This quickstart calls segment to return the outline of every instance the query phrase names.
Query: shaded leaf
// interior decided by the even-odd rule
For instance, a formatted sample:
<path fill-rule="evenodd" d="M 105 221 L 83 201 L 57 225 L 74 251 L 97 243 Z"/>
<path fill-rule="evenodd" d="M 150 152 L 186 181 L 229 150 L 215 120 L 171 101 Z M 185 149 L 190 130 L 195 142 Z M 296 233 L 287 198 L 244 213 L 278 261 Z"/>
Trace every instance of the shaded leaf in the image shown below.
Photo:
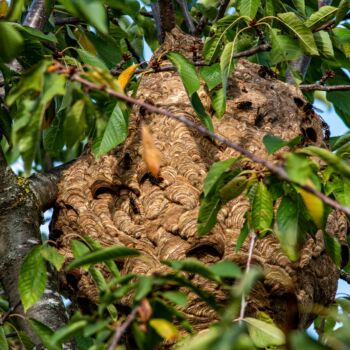
<path fill-rule="evenodd" d="M 224 114 L 226 110 L 226 95 L 225 97 L 224 92 L 223 88 L 222 88 L 213 92 L 212 97 L 212 105 L 214 110 L 217 117 L 217 118 L 221 118 Z"/>
<path fill-rule="evenodd" d="M 219 195 L 223 202 L 224 203 L 225 203 L 239 196 L 246 188 L 248 183 L 248 179 L 246 177 L 242 176 L 236 176 L 226 184 L 219 190 Z"/>
<path fill-rule="evenodd" d="M 225 171 L 231 167 L 240 158 L 236 157 L 235 158 L 231 158 L 221 161 L 214 163 L 210 168 L 204 181 L 203 190 L 205 197 L 211 194 L 215 188 L 219 180 Z"/>
<path fill-rule="evenodd" d="M 76 49 L 80 58 L 85 64 L 90 65 L 93 67 L 97 67 L 104 70 L 108 70 L 108 68 L 104 62 L 95 55 L 83 49 Z"/>
<path fill-rule="evenodd" d="M 292 147 L 299 143 L 301 141 L 301 137 L 299 136 L 298 136 L 293 139 L 289 141 L 285 141 L 276 136 L 270 134 L 266 134 L 263 138 L 263 142 L 269 154 L 273 154 L 274 153 L 280 149 L 286 146 Z"/>
<path fill-rule="evenodd" d="M 5 333 L 4 328 L 3 326 L 0 326 L 0 349 L 5 350 L 9 350 L 8 344 L 7 342 Z"/>
<path fill-rule="evenodd" d="M 176 291 L 167 291 L 162 293 L 162 297 L 163 297 L 176 304 L 184 307 L 186 306 L 188 301 L 187 297 L 184 293 Z"/>
<path fill-rule="evenodd" d="M 334 237 L 326 232 L 324 232 L 324 238 L 325 246 L 327 253 L 332 259 L 335 264 L 340 268 L 342 259 L 341 252 L 341 245 L 339 241 L 336 237 Z"/>
<path fill-rule="evenodd" d="M 199 235 L 203 235 L 207 233 L 215 226 L 216 222 L 217 215 L 222 205 L 221 198 L 217 195 L 213 195 L 215 196 L 207 197 L 203 198 L 201 202 L 199 212 L 197 224 L 197 230 Z"/>
<path fill-rule="evenodd" d="M 212 121 L 210 117 L 205 110 L 203 105 L 197 93 L 195 93 L 197 92 L 193 93 L 190 99 L 191 104 L 195 111 L 198 116 L 203 124 L 209 131 L 214 132 L 214 127 Z"/>
<path fill-rule="evenodd" d="M 220 277 L 225 278 L 238 278 L 242 276 L 242 273 L 240 269 L 237 265 L 232 262 L 227 260 L 224 260 L 209 266 L 209 270 Z"/>
<path fill-rule="evenodd" d="M 302 216 L 300 203 L 287 196 L 284 196 L 278 208 L 277 213 L 277 236 L 280 242 L 282 249 L 287 256 L 291 261 L 296 261 L 299 256 L 299 248 L 301 244 L 303 237 L 304 230 L 303 229 Z"/>
<path fill-rule="evenodd" d="M 102 136 L 96 139 L 93 144 L 92 149 L 95 156 L 99 157 L 105 154 L 114 148 L 125 140 L 128 135 L 128 116 L 127 112 L 120 107 L 120 102 L 116 102 L 112 110 L 105 128 Z M 111 107 L 107 107 L 106 113 L 108 113 Z"/>
<path fill-rule="evenodd" d="M 18 286 L 19 286 L 19 291 L 24 310 L 27 311 L 31 306 L 37 302 L 43 293 L 45 289 L 47 279 L 46 266 L 45 262 L 41 254 L 42 246 L 36 246 L 30 251 L 26 257 L 23 262 L 20 270 Z"/>
<path fill-rule="evenodd" d="M 103 262 L 107 260 L 120 258 L 124 258 L 130 256 L 135 256 L 139 255 L 138 250 L 125 247 L 121 246 L 111 246 L 113 247 L 104 248 L 88 253 L 82 256 L 80 256 L 75 259 L 67 266 L 67 270 L 68 270 L 85 265 L 90 264 L 94 264 L 99 262 Z"/>
<path fill-rule="evenodd" d="M 248 236 L 250 231 L 249 229 L 249 225 L 247 216 L 247 212 L 246 214 L 244 223 L 240 231 L 240 233 L 237 239 L 235 250 L 236 252 L 240 250 L 244 242 Z"/>
<path fill-rule="evenodd" d="M 350 9 L 350 1 L 348 0 L 341 0 L 338 6 L 338 11 L 337 9 L 336 15 L 335 26 L 337 26 L 338 25 L 340 21 L 342 21 L 344 17 L 345 17 L 347 13 Z"/>
<path fill-rule="evenodd" d="M 59 345 L 60 344 L 64 341 L 70 339 L 77 334 L 79 334 L 84 330 L 88 323 L 87 320 L 80 320 L 64 326 L 55 332 L 52 336 L 50 342 L 53 346 Z"/>
<path fill-rule="evenodd" d="M 320 54 L 324 57 L 330 59 L 334 58 L 334 54 L 333 45 L 329 35 L 328 32 L 324 31 L 320 31 L 315 33 L 314 32 L 314 36 L 317 47 Z"/>
<path fill-rule="evenodd" d="M 153 278 L 148 276 L 140 276 L 139 279 L 135 293 L 135 297 L 134 298 L 135 302 L 137 302 L 144 298 L 151 292 L 153 284 Z"/>
<path fill-rule="evenodd" d="M 51 344 L 51 339 L 54 333 L 54 331 L 50 328 L 37 320 L 31 318 L 30 320 L 29 318 L 29 323 L 32 329 L 33 329 L 40 339 L 45 347 L 49 350 L 60 350 L 60 347 Z"/>
<path fill-rule="evenodd" d="M 0 22 L 0 46 L 1 48 L 0 53 L 0 57 L 3 61 L 8 62 L 15 58 L 22 48 L 23 40 L 22 36 L 18 32 L 10 23 L 6 22 Z"/>

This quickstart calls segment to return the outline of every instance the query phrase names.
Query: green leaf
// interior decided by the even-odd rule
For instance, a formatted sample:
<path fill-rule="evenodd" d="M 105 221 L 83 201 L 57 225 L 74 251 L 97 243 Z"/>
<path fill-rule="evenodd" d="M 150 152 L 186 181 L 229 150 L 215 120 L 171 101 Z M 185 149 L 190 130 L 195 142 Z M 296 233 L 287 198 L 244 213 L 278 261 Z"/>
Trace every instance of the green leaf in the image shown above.
<path fill-rule="evenodd" d="M 106 289 L 107 285 L 107 283 L 101 271 L 98 269 L 94 267 L 90 267 L 89 270 L 90 273 L 93 280 L 99 291 L 103 291 Z"/>
<path fill-rule="evenodd" d="M 228 16 L 219 21 L 215 24 L 217 30 L 214 36 L 209 38 L 205 43 L 203 51 L 204 51 L 205 60 L 208 64 L 212 64 L 216 59 L 221 49 L 222 43 L 224 39 L 227 32 L 241 21 L 243 17 L 238 17 L 235 13 L 234 15 Z"/>
<path fill-rule="evenodd" d="M 327 253 L 331 258 L 333 261 L 337 266 L 337 267 L 341 267 L 341 263 L 342 259 L 341 254 L 341 245 L 339 241 L 336 237 L 334 237 L 326 232 L 324 232 L 324 238 L 325 246 Z"/>
<path fill-rule="evenodd" d="M 275 65 L 281 62 L 285 62 L 295 60 L 301 56 L 302 52 L 296 40 L 294 40 L 288 36 L 279 34 L 280 30 L 272 28 L 271 33 L 272 45 L 272 49 L 269 54 L 271 66 Z"/>
<path fill-rule="evenodd" d="M 319 10 L 311 14 L 311 16 L 306 20 L 305 25 L 312 30 L 318 28 L 323 24 L 329 22 L 336 14 L 338 10 L 336 7 L 330 6 L 322 6 Z"/>
<path fill-rule="evenodd" d="M 64 115 L 56 115 L 56 116 L 48 129 L 43 130 L 43 145 L 45 150 L 49 155 L 53 157 L 57 156 L 64 146 L 64 126 L 63 128 L 64 122 Z"/>
<path fill-rule="evenodd" d="M 109 151 L 114 148 L 125 140 L 128 134 L 128 117 L 127 112 L 122 110 L 119 105 L 119 102 L 116 102 L 109 118 L 105 129 L 102 137 L 95 141 L 92 148 L 95 156 L 99 157 L 105 154 Z"/>
<path fill-rule="evenodd" d="M 350 9 L 350 1 L 348 0 L 341 0 L 338 6 L 338 11 L 337 9 L 336 15 L 335 26 L 337 26 L 338 25 L 340 21 L 342 21 L 344 17 L 345 17 L 347 13 Z"/>
<path fill-rule="evenodd" d="M 348 207 L 350 207 L 350 195 L 349 197 L 350 189 L 350 179 L 346 177 L 336 176 L 332 176 L 331 180 L 326 183 L 326 194 L 328 195 L 332 193 L 335 197 L 335 198 L 339 203 Z"/>
<path fill-rule="evenodd" d="M 346 57 L 350 57 L 350 29 L 346 28 L 336 28 L 332 29 L 332 31 L 333 36 L 335 45 L 343 52 Z"/>
<path fill-rule="evenodd" d="M 317 156 L 341 174 L 345 176 L 350 177 L 350 166 L 343 160 L 336 155 L 325 149 L 322 149 L 315 146 L 309 146 L 309 147 L 299 150 L 299 153 L 307 154 L 311 156 Z"/>
<path fill-rule="evenodd" d="M 233 56 L 235 52 L 235 42 L 230 42 L 225 45 L 225 46 L 220 58 L 220 65 L 222 78 L 223 90 L 225 95 L 226 95 L 227 89 L 227 83 L 229 75 L 230 75 L 234 68 L 235 64 L 233 57 Z"/>
<path fill-rule="evenodd" d="M 140 276 L 139 279 L 135 293 L 135 297 L 134 298 L 135 302 L 137 302 L 141 300 L 147 296 L 151 291 L 153 286 L 153 278 L 148 276 Z"/>
<path fill-rule="evenodd" d="M 52 329 L 37 320 L 31 318 L 30 320 L 29 318 L 29 323 L 31 327 L 38 336 L 42 342 L 45 347 L 49 350 L 61 350 L 61 348 L 57 346 L 51 344 L 51 339 L 54 333 Z"/>
<path fill-rule="evenodd" d="M 248 236 L 250 231 L 249 228 L 249 224 L 247 214 L 246 212 L 245 216 L 245 220 L 243 225 L 240 231 L 240 233 L 237 239 L 235 250 L 237 252 L 240 250 L 243 245 L 244 242 Z"/>
<path fill-rule="evenodd" d="M 14 27 L 14 26 L 7 22 L 0 22 L 0 48 L 1 46 L 0 55 L 0 59 L 6 62 L 10 61 L 17 56 L 20 51 L 22 47 L 23 41 L 22 37 Z"/>
<path fill-rule="evenodd" d="M 216 195 L 204 198 L 203 198 L 201 202 L 199 212 L 197 224 L 198 235 L 204 235 L 207 233 L 215 226 L 216 222 L 217 215 L 222 205 L 220 197 Z"/>
<path fill-rule="evenodd" d="M 260 181 L 252 201 L 252 224 L 254 229 L 259 232 L 263 231 L 267 229 L 271 226 L 273 218 L 273 206 L 272 197 L 268 190 L 262 181 Z"/>
<path fill-rule="evenodd" d="M 186 259 L 170 261 L 165 261 L 163 262 L 174 269 L 197 274 L 203 277 L 216 282 L 220 282 L 220 278 L 207 266 L 198 260 L 193 258 L 186 258 Z"/>
<path fill-rule="evenodd" d="M 333 45 L 329 35 L 328 32 L 324 31 L 321 31 L 314 33 L 314 37 L 317 47 L 319 51 L 320 55 L 328 59 L 330 59 L 334 58 L 334 54 Z"/>
<path fill-rule="evenodd" d="M 178 336 L 178 331 L 176 327 L 166 319 L 157 319 L 153 318 L 155 319 L 151 319 L 149 323 L 152 328 L 155 329 L 158 334 L 164 339 L 168 341 L 172 340 Z"/>
<path fill-rule="evenodd" d="M 103 262 L 107 260 L 127 257 L 131 256 L 135 256 L 139 255 L 138 250 L 125 247 L 121 246 L 111 246 L 113 247 L 104 248 L 88 253 L 83 256 L 78 257 L 71 262 L 67 267 L 67 270 L 70 270 L 74 268 L 89 264 L 94 264 L 99 262 Z"/>
<path fill-rule="evenodd" d="M 162 297 L 180 306 L 184 307 L 186 306 L 188 301 L 187 297 L 184 293 L 176 291 L 167 291 L 162 293 Z"/>
<path fill-rule="evenodd" d="M 188 95 L 190 96 L 199 89 L 200 85 L 200 80 L 198 76 L 195 68 L 193 64 L 189 60 L 179 53 L 172 52 L 167 54 L 168 59 L 175 65 L 179 74 L 184 85 Z"/>
<path fill-rule="evenodd" d="M 239 9 L 241 16 L 246 16 L 252 19 L 255 18 L 257 12 L 261 4 L 260 0 L 243 0 L 241 1 L 240 2 L 240 7 Z"/>
<path fill-rule="evenodd" d="M 286 340 L 283 332 L 279 328 L 274 325 L 254 318 L 247 317 L 243 319 L 248 325 L 249 334 L 254 343 L 255 346 L 259 348 L 265 348 L 273 346 L 280 346 L 284 345 Z"/>
<path fill-rule="evenodd" d="M 106 35 L 108 32 L 107 23 L 107 19 L 106 10 L 103 3 L 98 0 L 75 0 L 74 5 L 81 15 L 82 14 L 86 19 L 93 26 L 100 32 Z"/>
<path fill-rule="evenodd" d="M 84 134 L 86 126 L 85 110 L 86 102 L 83 98 L 76 101 L 70 109 L 69 109 L 64 122 L 64 132 L 66 143 L 69 148 L 73 147 L 77 142 L 81 140 Z"/>
<path fill-rule="evenodd" d="M 52 335 L 50 343 L 54 346 L 60 345 L 64 341 L 70 339 L 76 335 L 81 333 L 87 325 L 89 323 L 85 320 L 81 320 L 74 322 L 65 326 L 64 326 L 58 330 Z"/>
<path fill-rule="evenodd" d="M 295 13 L 292 12 L 282 13 L 278 14 L 278 16 L 282 21 L 283 24 L 297 37 L 303 48 L 306 53 L 312 55 L 318 55 L 318 51 L 311 30 L 307 27 L 304 24 L 296 15 Z"/>
<path fill-rule="evenodd" d="M 293 146 L 300 142 L 301 138 L 299 136 L 290 141 L 285 141 L 278 137 L 270 134 L 266 134 L 263 138 L 263 142 L 268 152 L 268 154 L 272 154 L 279 150 L 280 149 L 286 146 Z"/>
<path fill-rule="evenodd" d="M 77 240 L 71 240 L 70 243 L 73 254 L 75 258 L 82 257 L 80 256 L 84 256 L 89 253 L 90 253 L 90 249 L 84 243 Z"/>
<path fill-rule="evenodd" d="M 305 331 L 294 331 L 289 335 L 289 339 L 291 346 L 293 350 L 301 349 L 316 350 L 331 350 L 331 348 L 327 346 L 316 340 L 309 337 Z"/>
<path fill-rule="evenodd" d="M 226 96 L 225 96 L 223 88 L 222 88 L 215 91 L 212 94 L 212 105 L 214 110 L 217 117 L 217 118 L 221 118 L 224 114 L 226 110 Z"/>
<path fill-rule="evenodd" d="M 299 248 L 301 244 L 303 237 L 304 229 L 303 231 L 302 215 L 301 211 L 302 207 L 300 204 L 300 200 L 295 201 L 290 196 L 284 196 L 278 208 L 277 213 L 277 231 L 276 233 L 281 245 L 281 247 L 284 252 L 291 261 L 296 261 L 299 256 Z"/>
<path fill-rule="evenodd" d="M 337 149 L 350 142 L 350 133 L 346 133 L 338 138 L 336 140 L 332 146 L 332 148 L 331 146 L 332 151 L 336 151 Z"/>
<path fill-rule="evenodd" d="M 24 26 L 14 23 L 13 26 L 17 29 L 22 32 L 25 38 L 27 37 L 31 37 L 37 39 L 41 41 L 50 42 L 55 44 L 57 43 L 57 39 L 53 33 L 44 34 L 43 32 L 37 29 L 30 27 Z"/>
<path fill-rule="evenodd" d="M 41 252 L 42 257 L 49 262 L 55 267 L 57 271 L 59 271 L 63 265 L 65 261 L 65 258 L 59 253 L 58 253 L 57 249 L 54 248 L 46 244 L 42 247 Z"/>
<path fill-rule="evenodd" d="M 239 267 L 231 261 L 224 260 L 209 266 L 209 270 L 220 277 L 225 278 L 239 278 L 243 275 Z"/>
<path fill-rule="evenodd" d="M 5 333 L 4 328 L 3 326 L 0 326 L 0 349 L 5 350 L 9 350 L 8 344 L 7 342 Z"/>
<path fill-rule="evenodd" d="M 19 291 L 24 310 L 27 311 L 31 306 L 37 302 L 43 293 L 45 289 L 47 279 L 46 266 L 45 262 L 41 254 L 42 246 L 35 246 L 28 254 L 24 260 L 20 269 L 19 280 Z"/>
<path fill-rule="evenodd" d="M 104 70 L 108 70 L 108 68 L 104 62 L 95 55 L 94 55 L 87 51 L 82 49 L 76 49 L 77 52 L 80 58 L 85 64 L 90 65 L 93 67 L 96 67 Z"/>
<path fill-rule="evenodd" d="M 291 180 L 301 184 L 304 184 L 307 180 L 309 178 L 312 176 L 312 170 L 310 161 L 304 156 L 300 154 L 287 153 L 286 157 L 285 168 Z"/>
<path fill-rule="evenodd" d="M 223 203 L 227 203 L 229 201 L 239 196 L 246 188 L 248 183 L 248 179 L 246 177 L 242 176 L 236 176 L 226 184 L 219 190 L 219 195 L 223 202 Z"/>
<path fill-rule="evenodd" d="M 205 66 L 201 68 L 200 73 L 201 77 L 203 78 L 205 82 L 208 87 L 209 91 L 216 87 L 217 86 L 222 82 L 220 68 L 219 62 L 210 66 Z"/>
<path fill-rule="evenodd" d="M 212 121 L 210 117 L 205 110 L 203 105 L 197 93 L 195 91 L 190 98 L 190 100 L 191 104 L 195 111 L 198 116 L 203 124 L 209 131 L 214 132 L 214 127 Z"/>
<path fill-rule="evenodd" d="M 240 159 L 237 157 L 233 157 L 235 158 L 230 158 L 225 160 L 214 163 L 210 168 L 204 181 L 203 190 L 205 198 L 206 197 L 212 193 L 218 183 L 219 180 L 227 169 L 228 169 L 235 163 Z"/>
<path fill-rule="evenodd" d="M 292 0 L 293 3 L 296 9 L 303 15 L 305 15 L 305 0 Z"/>

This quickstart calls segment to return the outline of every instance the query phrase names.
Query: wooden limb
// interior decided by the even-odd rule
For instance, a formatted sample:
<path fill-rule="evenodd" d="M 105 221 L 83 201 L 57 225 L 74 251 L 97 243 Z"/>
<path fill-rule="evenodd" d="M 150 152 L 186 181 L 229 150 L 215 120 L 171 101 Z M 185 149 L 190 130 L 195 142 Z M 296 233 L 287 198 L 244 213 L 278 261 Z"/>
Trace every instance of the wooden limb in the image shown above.
<path fill-rule="evenodd" d="M 175 15 L 174 8 L 172 0 L 159 0 L 155 3 L 152 3 L 151 6 L 154 19 L 156 23 L 157 35 L 159 43 L 163 43 L 165 36 L 166 32 L 170 32 L 175 26 Z"/>
<path fill-rule="evenodd" d="M 23 25 L 38 29 L 39 30 L 43 30 L 44 27 L 53 9 L 54 4 L 54 0 L 33 0 L 30 6 L 27 14 L 23 22 Z"/>
<path fill-rule="evenodd" d="M 213 22 L 214 23 L 223 17 L 224 17 L 226 10 L 230 2 L 230 0 L 220 0 L 220 4 L 218 10 L 218 12 Z"/>
<path fill-rule="evenodd" d="M 176 0 L 179 6 L 185 22 L 187 28 L 189 33 L 192 35 L 195 33 L 196 29 L 194 25 L 193 21 L 188 9 L 187 1 L 183 0 Z"/>
<path fill-rule="evenodd" d="M 350 89 L 350 85 L 325 85 L 319 84 L 315 83 L 317 84 L 303 84 L 299 85 L 300 90 L 305 91 L 313 91 L 317 90 L 322 91 L 329 91 L 327 92 L 334 91 L 349 91 Z"/>

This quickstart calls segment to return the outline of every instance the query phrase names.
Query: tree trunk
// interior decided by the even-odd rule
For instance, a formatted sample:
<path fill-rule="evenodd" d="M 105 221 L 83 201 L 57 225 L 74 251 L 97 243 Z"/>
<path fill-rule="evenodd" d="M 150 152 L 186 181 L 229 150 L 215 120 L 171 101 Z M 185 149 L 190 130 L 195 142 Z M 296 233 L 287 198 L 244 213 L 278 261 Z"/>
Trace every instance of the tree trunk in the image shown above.
<path fill-rule="evenodd" d="M 109 154 L 97 160 L 91 155 L 84 155 L 66 172 L 59 186 L 59 193 L 51 235 L 57 239 L 57 245 L 68 261 L 72 259 L 69 241 L 87 233 L 105 246 L 119 244 L 137 248 L 143 253 L 141 257 L 128 259 L 122 267 L 122 273 L 134 273 L 147 274 L 167 272 L 168 268 L 160 263 L 161 260 L 195 257 L 207 264 L 223 260 L 231 260 L 243 267 L 246 263 L 248 248 L 247 242 L 240 251 L 235 253 L 236 241 L 244 221 L 244 214 L 247 208 L 247 201 L 241 197 L 226 204 L 219 213 L 218 222 L 210 234 L 201 238 L 197 236 L 197 220 L 200 196 L 204 179 L 210 166 L 215 162 L 239 155 L 235 151 L 212 141 L 177 121 L 158 115 L 151 114 L 142 108 L 134 106 L 130 116 L 129 137 L 125 143 Z M 225 116 L 220 120 L 213 118 L 215 132 L 226 137 L 259 156 L 268 157 L 262 142 L 263 135 L 270 133 L 286 140 L 302 135 L 305 144 L 324 145 L 321 122 L 314 112 L 303 108 L 307 104 L 298 88 L 275 79 L 261 66 L 242 60 L 237 65 L 228 85 L 228 100 Z M 258 239 L 254 250 L 253 263 L 262 267 L 265 274 L 264 280 L 258 283 L 248 298 L 247 314 L 254 315 L 258 310 L 267 312 L 282 327 L 307 327 L 314 318 L 311 308 L 313 304 L 328 305 L 333 302 L 337 286 L 338 270 L 325 252 L 321 231 L 314 240 L 310 237 L 302 248 L 299 261 L 293 263 L 283 254 L 275 236 L 271 234 L 262 239 Z M 199 123 L 190 103 L 180 78 L 176 72 L 153 72 L 142 76 L 137 96 L 142 99 Z M 140 125 L 142 120 L 149 127 L 162 157 L 160 177 L 156 180 L 147 171 L 142 159 L 142 146 L 140 138 Z M 191 46 L 196 45 L 200 53 L 201 43 L 196 38 L 183 34 L 176 28 L 167 36 L 163 45 L 155 54 L 154 59 L 163 59 L 166 51 L 177 51 L 192 59 Z M 213 311 L 194 295 L 189 294 L 189 305 L 186 312 L 195 329 L 205 329 L 216 317 Z M 96 300 L 97 292 L 86 275 L 74 271 L 75 286 L 78 297 Z M 215 290 L 216 285 L 196 277 L 194 281 L 203 289 L 214 291 L 219 299 L 226 299 L 223 291 Z M 331 233 L 341 235 L 347 229 L 334 219 L 329 222 Z M 210 99 L 205 89 L 201 88 L 199 95 L 206 109 L 210 112 Z"/>

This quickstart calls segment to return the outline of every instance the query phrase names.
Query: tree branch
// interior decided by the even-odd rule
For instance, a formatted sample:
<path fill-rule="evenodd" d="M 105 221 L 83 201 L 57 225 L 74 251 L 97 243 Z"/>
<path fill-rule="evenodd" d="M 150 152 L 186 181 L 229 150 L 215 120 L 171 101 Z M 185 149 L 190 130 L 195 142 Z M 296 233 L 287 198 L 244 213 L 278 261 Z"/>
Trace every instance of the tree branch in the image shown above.
<path fill-rule="evenodd" d="M 54 0 L 33 0 L 31 4 L 27 14 L 23 22 L 23 25 L 38 29 L 39 30 L 43 30 L 44 27 L 53 9 L 54 4 Z"/>
<path fill-rule="evenodd" d="M 221 0 L 220 3 L 218 10 L 218 12 L 213 22 L 214 23 L 216 22 L 224 16 L 227 8 L 230 2 L 230 0 Z"/>
<path fill-rule="evenodd" d="M 312 193 L 319 198 L 325 203 L 336 209 L 342 210 L 345 214 L 350 216 L 350 208 L 342 205 L 336 201 L 328 197 L 321 192 L 308 185 L 301 185 L 290 179 L 284 168 L 274 164 L 265 159 L 259 157 L 237 144 L 229 140 L 222 136 L 210 131 L 203 126 L 196 123 L 181 115 L 176 115 L 165 109 L 157 107 L 149 103 L 115 91 L 100 84 L 96 84 L 81 77 L 79 73 L 75 73 L 70 79 L 79 82 L 88 88 L 88 89 L 104 91 L 110 95 L 127 102 L 133 104 L 143 107 L 150 112 L 153 113 L 164 115 L 170 118 L 178 121 L 199 132 L 203 135 L 207 136 L 233 149 L 242 155 L 246 157 L 255 163 L 263 165 L 266 168 L 272 173 L 276 175 L 281 179 L 294 184 L 308 192 Z"/>
<path fill-rule="evenodd" d="M 173 0 L 159 0 L 155 3 L 152 3 L 151 6 L 154 19 L 156 24 L 157 34 L 158 39 L 159 43 L 163 43 L 165 36 L 166 32 L 170 32 L 175 26 L 175 13 L 173 4 Z"/>
<path fill-rule="evenodd" d="M 123 336 L 127 329 L 134 320 L 135 320 L 139 307 L 135 307 L 132 311 L 127 317 L 124 323 L 121 324 L 120 327 L 117 328 L 111 343 L 108 348 L 108 350 L 114 350 L 120 341 L 121 337 Z"/>
<path fill-rule="evenodd" d="M 350 89 L 350 85 L 322 85 L 318 83 L 314 83 L 316 84 L 303 84 L 299 85 L 300 90 L 305 91 L 312 91 L 316 90 L 323 91 L 329 91 L 327 92 L 334 91 L 349 91 Z"/>
<path fill-rule="evenodd" d="M 340 274 L 339 278 L 345 281 L 349 284 L 350 284 L 350 275 L 346 272 L 342 270 L 339 271 Z"/>
<path fill-rule="evenodd" d="M 187 1 L 183 0 L 176 0 L 181 10 L 181 12 L 183 16 L 183 18 L 189 33 L 192 35 L 195 33 L 196 29 L 194 25 L 193 21 L 188 9 Z"/>

